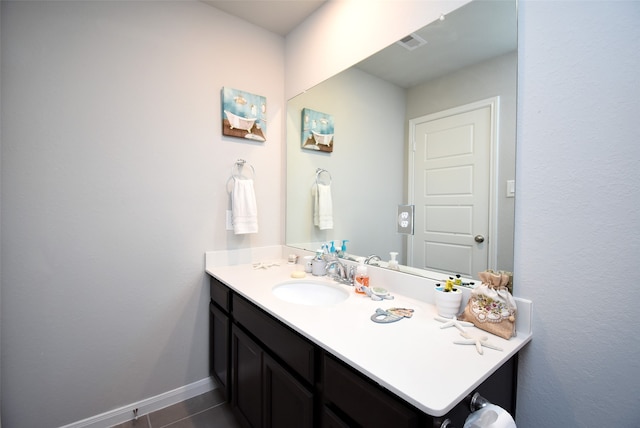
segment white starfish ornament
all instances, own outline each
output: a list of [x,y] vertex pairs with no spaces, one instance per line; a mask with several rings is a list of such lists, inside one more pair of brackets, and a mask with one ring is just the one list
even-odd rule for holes
[[503,349],[499,347],[488,342],[488,336],[473,337],[464,332],[459,334],[466,339],[465,340],[455,341],[454,340],[454,344],[469,345],[475,345],[477,352],[482,355],[483,353],[482,347],[493,349],[499,351],[503,351]]
[[272,263],[259,262],[253,264],[253,268],[254,270],[259,269],[267,269],[274,266],[279,266],[279,263],[272,262]]
[[434,319],[439,322],[444,323],[440,328],[442,329],[446,328],[453,327],[457,328],[460,332],[464,333],[464,329],[461,327],[470,327],[474,324],[469,322],[463,321],[459,321],[455,316],[452,318],[445,318],[437,316]]

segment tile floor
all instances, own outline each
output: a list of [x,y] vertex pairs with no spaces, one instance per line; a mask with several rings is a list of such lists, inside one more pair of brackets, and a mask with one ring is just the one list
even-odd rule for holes
[[239,423],[235,419],[228,404],[219,390],[214,390],[192,398],[146,415],[139,416],[137,420],[133,420],[122,424],[117,425],[111,428],[211,428],[240,428]]

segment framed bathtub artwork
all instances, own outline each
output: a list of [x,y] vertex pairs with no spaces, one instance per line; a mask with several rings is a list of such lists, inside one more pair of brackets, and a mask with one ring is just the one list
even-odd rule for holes
[[222,106],[222,131],[223,135],[255,141],[262,142],[266,141],[266,132],[267,128],[266,113],[267,109],[266,98],[262,96],[239,90],[226,87],[223,87],[221,92]]
[[302,121],[302,148],[312,150],[332,153],[334,145],[334,120],[332,115],[320,112],[307,108],[303,108],[301,117]]

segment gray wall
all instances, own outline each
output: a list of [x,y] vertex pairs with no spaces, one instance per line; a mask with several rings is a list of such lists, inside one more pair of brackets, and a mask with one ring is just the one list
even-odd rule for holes
[[[70,9],[58,2],[2,2],[2,354],[3,423],[7,426],[54,426],[93,415],[206,377],[207,298],[201,253],[207,250],[282,243],[282,134],[277,125],[269,128],[269,141],[262,146],[219,137],[219,88],[225,84],[267,95],[272,123],[283,123],[283,63],[281,39],[193,2],[182,5],[179,12],[163,2],[112,3]],[[533,340],[521,354],[517,424],[519,428],[637,426],[637,381],[640,371],[635,334],[640,289],[631,282],[640,275],[638,211],[640,140],[635,122],[640,115],[638,2],[525,1],[520,2],[519,82],[515,268],[516,295],[534,300]],[[238,239],[224,231],[225,192],[220,190],[236,157],[251,159],[269,193],[259,192],[260,222],[271,224],[255,236]],[[420,16],[422,23],[404,24],[417,15],[408,1],[401,18],[381,27],[378,19],[358,21],[362,33],[389,34],[378,49],[440,15],[441,9]],[[220,58],[238,57],[225,42],[233,30],[238,41],[260,58],[260,72]],[[320,29],[308,24],[291,36],[308,32],[329,51],[343,40],[321,36],[353,32],[345,23]],[[287,76],[298,73],[287,93],[297,94],[308,75],[294,54],[287,56]],[[354,63],[376,50],[350,51]],[[299,45],[314,51],[303,37]],[[330,2],[337,9],[344,2]]]
[[[282,169],[284,39],[198,2],[28,2],[2,2],[2,362],[3,424],[10,427],[51,427],[66,424],[151,397],[208,377],[208,283],[204,270],[204,252],[209,250],[280,244],[282,233]],[[224,85],[267,96],[269,125],[266,144],[221,137],[220,90]],[[256,168],[260,234],[239,238],[225,231],[226,183],[236,158],[248,159]]]
[[[355,68],[351,68],[288,101],[287,154],[287,243],[326,242],[330,240],[349,239],[347,252],[361,256],[377,254],[387,261],[391,251],[403,253],[402,241],[395,228],[397,204],[405,203],[402,190],[405,143],[403,132],[405,117],[405,90]],[[304,107],[333,115],[335,123],[335,144],[332,154],[320,153],[301,148],[301,111]],[[332,191],[334,226],[333,230],[321,231],[312,225],[311,187],[315,179],[315,172],[318,167],[328,170],[333,178]],[[311,251],[319,246],[310,246]]]
[[518,428],[556,427],[638,427],[638,384],[640,372],[636,326],[640,313],[640,287],[618,277],[637,278],[640,274],[640,214],[639,210],[640,178],[640,128],[636,125],[640,114],[640,26],[640,2],[574,2],[526,1],[520,3],[519,105],[514,285],[518,295],[533,299],[533,341],[522,353],[519,378]]
[[[2,131],[2,116],[0,111],[0,178],[2,175]],[[1,309],[2,305],[1,295],[2,295],[1,289],[2,289],[0,281],[0,355],[2,355],[1,327],[2,311]],[[1,366],[0,369],[0,428],[2,424],[2,391],[1,384],[2,386]],[[2,204],[1,191],[0,193],[0,242],[2,242],[2,226],[1,228],[2,220]],[[1,48],[2,44],[0,40],[0,81],[0,83],[2,79],[1,74],[2,67],[1,52]],[[0,247],[0,280],[2,277],[2,269],[1,244]],[[0,38],[1,40],[1,33],[2,9],[0,6]],[[1,108],[1,102],[2,98],[1,93],[2,89],[0,84],[0,110]],[[0,189],[1,187],[1,177],[0,179]],[[0,361],[1,363],[1,356]]]

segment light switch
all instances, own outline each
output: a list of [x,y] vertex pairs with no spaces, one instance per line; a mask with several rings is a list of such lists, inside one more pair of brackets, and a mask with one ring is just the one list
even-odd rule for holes
[[398,205],[397,220],[397,232],[399,233],[413,235],[414,233],[414,212],[415,210],[414,205]]
[[515,195],[515,180],[507,180],[506,183],[506,197],[511,198],[513,198]]

